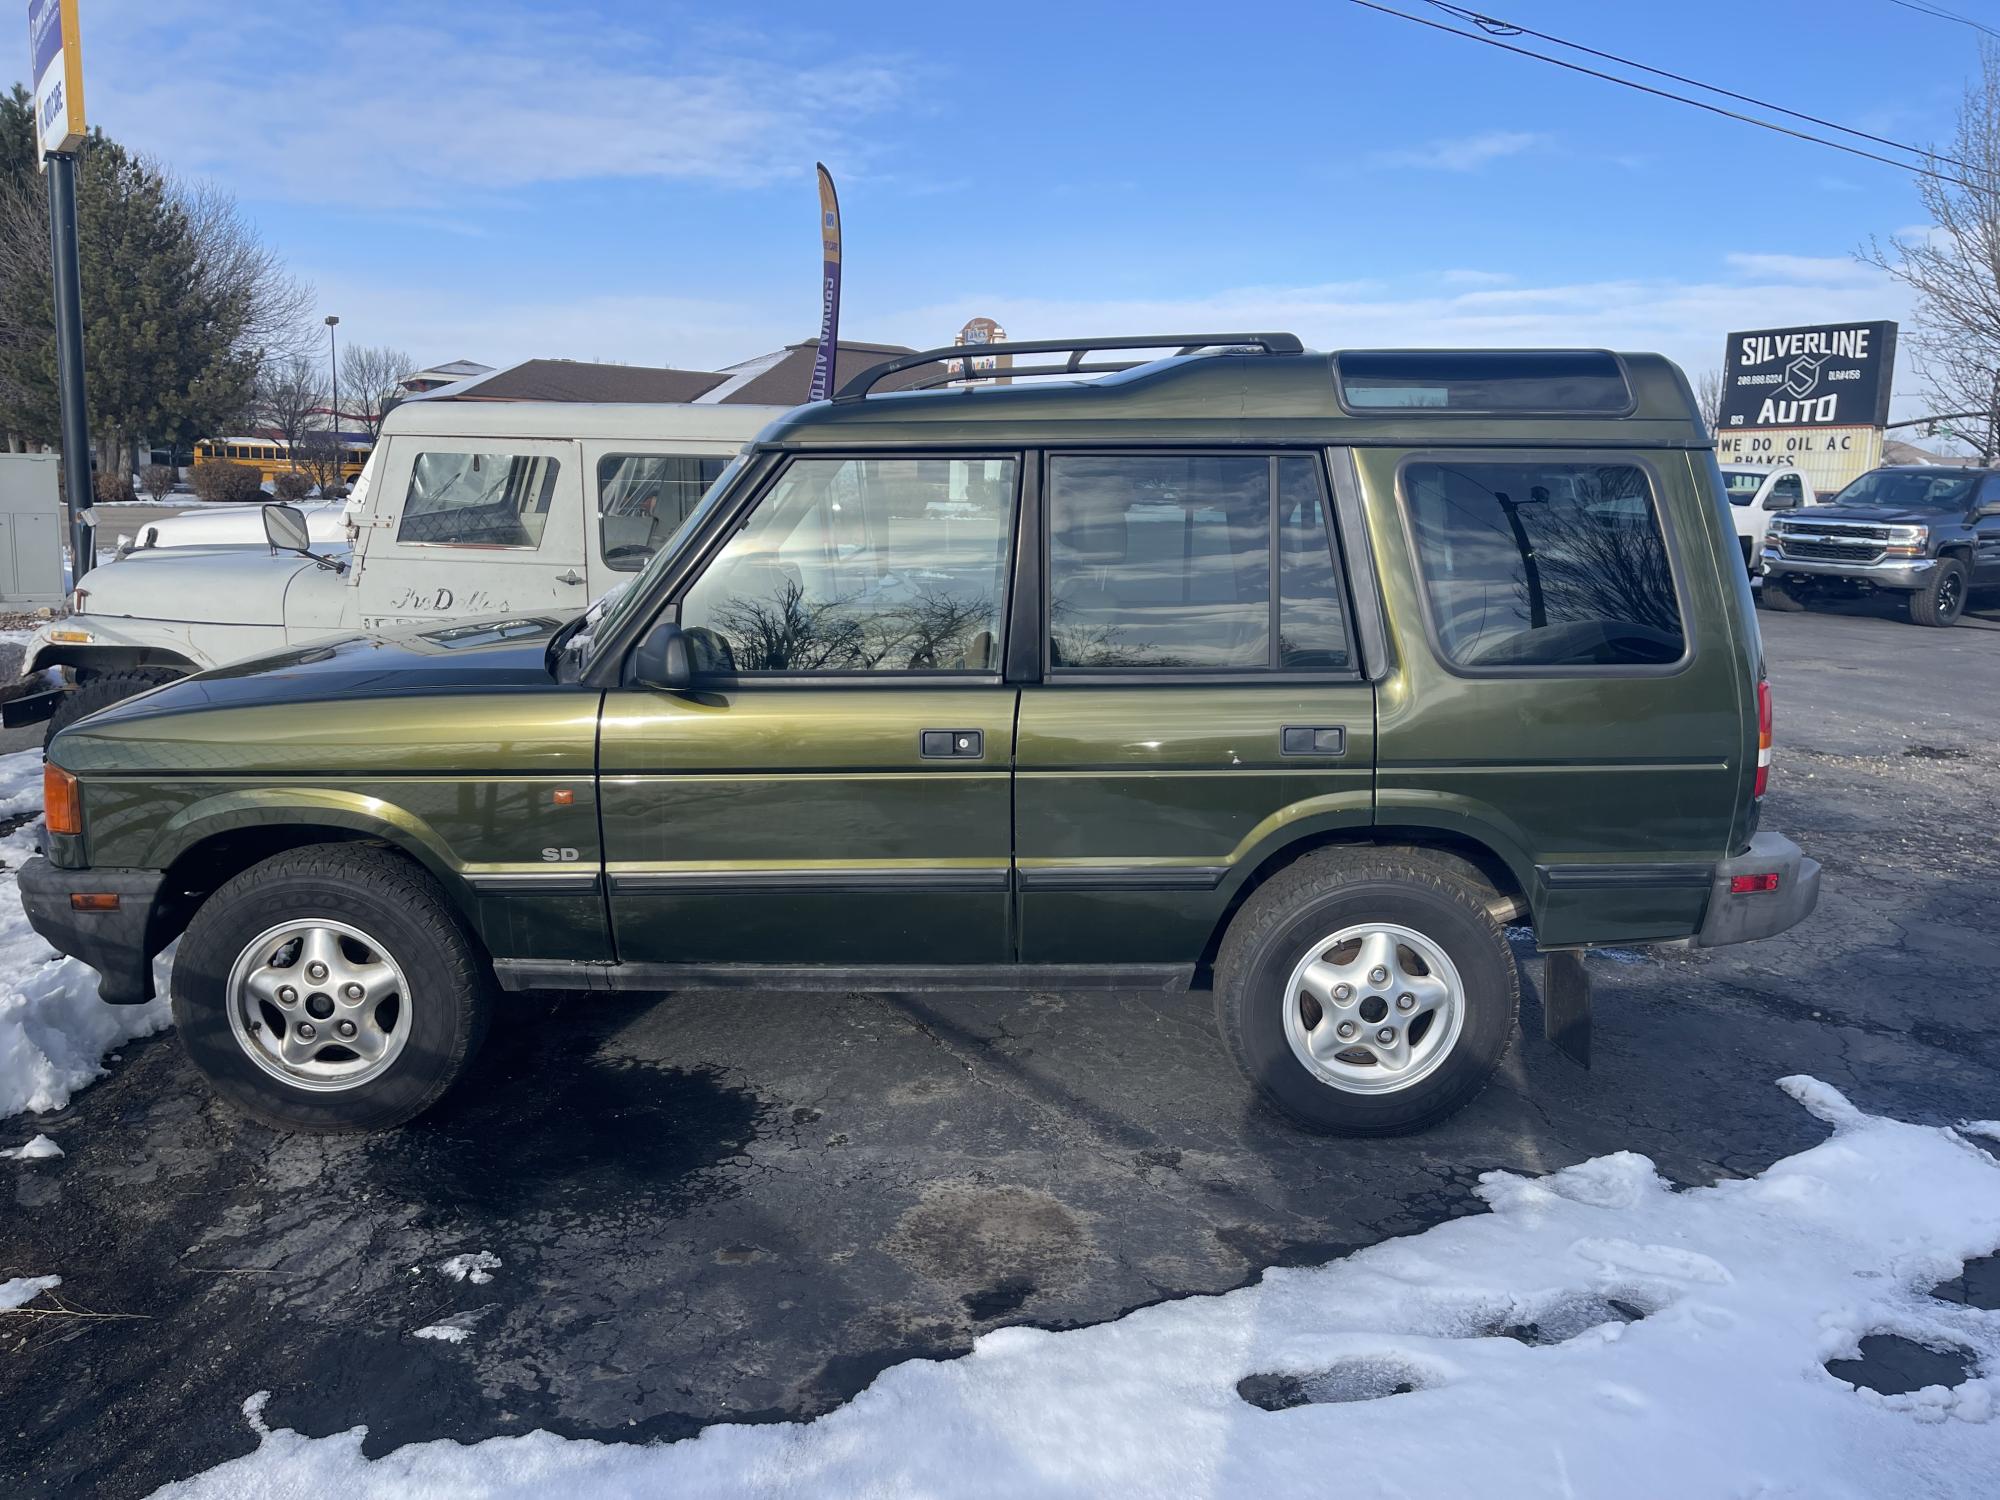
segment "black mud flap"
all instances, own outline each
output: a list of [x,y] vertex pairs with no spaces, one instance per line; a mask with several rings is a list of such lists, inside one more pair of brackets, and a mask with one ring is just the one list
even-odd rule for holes
[[1590,983],[1581,952],[1548,952],[1544,955],[1543,996],[1545,1036],[1557,1049],[1585,1068],[1590,1066],[1591,1017]]
[[11,729],[45,721],[53,715],[67,693],[67,688],[54,688],[23,695],[0,704],[0,726]]

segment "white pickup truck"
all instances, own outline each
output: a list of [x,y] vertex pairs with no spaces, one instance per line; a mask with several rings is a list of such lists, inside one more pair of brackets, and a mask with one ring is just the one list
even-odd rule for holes
[[[736,453],[784,409],[778,406],[418,401],[395,408],[343,513],[337,542],[321,545],[330,518],[310,524],[314,556],[278,551],[263,542],[262,508],[219,524],[220,545],[148,547],[143,526],[135,545],[85,574],[72,593],[69,613],[37,629],[23,652],[24,677],[62,668],[63,683],[16,697],[0,713],[9,727],[52,718],[52,729],[164,681],[330,636],[506,611],[576,611],[632,577],[665,542]],[[254,519],[256,541],[239,534]]]
[[1758,570],[1764,540],[1774,514],[1820,503],[1809,480],[1796,467],[1741,464],[1722,464],[1721,469],[1726,494],[1747,567],[1754,575]]

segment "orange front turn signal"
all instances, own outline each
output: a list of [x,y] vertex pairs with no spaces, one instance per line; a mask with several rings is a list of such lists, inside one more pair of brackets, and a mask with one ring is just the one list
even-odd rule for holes
[[52,762],[44,762],[44,804],[46,827],[51,834],[81,835],[82,823],[78,782],[74,776]]

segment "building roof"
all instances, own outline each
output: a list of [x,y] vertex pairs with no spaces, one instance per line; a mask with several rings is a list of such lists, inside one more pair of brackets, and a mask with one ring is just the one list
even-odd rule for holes
[[1890,439],[1883,444],[1883,463],[1887,465],[1908,465],[1970,467],[1978,466],[1976,457],[1968,455],[1940,454],[1900,440]]
[[[818,340],[807,340],[726,368],[715,390],[701,398],[706,402],[744,402],[801,405],[809,399],[812,371],[818,348]],[[917,352],[905,346],[840,340],[837,348],[834,388],[855,375],[892,357]],[[932,369],[890,377],[881,383],[879,390],[898,390],[937,373]]]
[[405,376],[399,384],[406,386],[417,382],[450,383],[493,372],[493,367],[470,360],[461,359],[443,363]]
[[432,400],[533,401],[604,403],[689,403],[724,381],[721,373],[543,358],[526,360],[507,368],[460,381],[448,389],[430,394]]

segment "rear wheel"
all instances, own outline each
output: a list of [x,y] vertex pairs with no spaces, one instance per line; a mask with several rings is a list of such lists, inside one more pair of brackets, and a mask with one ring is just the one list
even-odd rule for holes
[[1512,1039],[1518,1007],[1518,973],[1503,933],[1487,910],[1488,893],[1453,869],[1417,854],[1332,849],[1306,858],[1267,882],[1236,916],[1218,954],[1215,990],[1218,1024],[1227,1048],[1245,1078],[1278,1110],[1308,1128],[1345,1135],[1388,1135],[1424,1129],[1460,1109],[1484,1087]]
[[492,991],[488,969],[433,878],[399,855],[367,846],[333,844],[297,850],[266,860],[223,885],[198,910],[178,950],[172,977],[173,1016],[191,1059],[216,1091],[252,1115],[280,1129],[316,1132],[378,1130],[405,1123],[436,1103],[467,1069],[487,1026]]
[[69,693],[58,706],[48,722],[44,740],[45,750],[56,734],[89,715],[123,700],[178,679],[187,674],[166,668],[132,668],[112,672],[93,678]]
[[1954,625],[1965,608],[1969,578],[1969,572],[1963,560],[1952,555],[1940,559],[1921,588],[1909,596],[1909,613],[1912,623],[1925,626],[1944,627]]
[[1777,612],[1801,612],[1807,608],[1805,601],[1785,582],[1775,575],[1765,574],[1762,586],[1757,592],[1762,607]]

